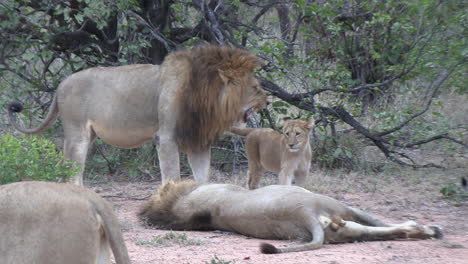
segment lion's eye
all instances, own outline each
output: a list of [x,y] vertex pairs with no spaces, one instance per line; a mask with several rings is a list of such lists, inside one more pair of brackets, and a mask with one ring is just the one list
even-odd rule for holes
[[289,132],[284,133],[287,134],[285,135],[289,137]]
[[299,132],[296,133],[297,137],[298,136],[302,134]]

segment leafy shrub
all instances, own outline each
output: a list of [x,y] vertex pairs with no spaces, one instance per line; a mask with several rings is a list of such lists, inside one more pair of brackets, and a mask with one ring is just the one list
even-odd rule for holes
[[[328,135],[322,131],[317,132],[317,138],[314,138],[312,145],[312,158],[316,164],[317,163],[320,168],[330,169],[339,168],[353,169],[356,164],[355,156],[352,151],[351,143],[346,142],[337,135],[336,136]],[[320,131],[323,130],[322,127],[318,127]]]
[[56,151],[55,146],[52,142],[44,138],[33,136],[24,136],[17,138],[10,134],[6,134],[0,137],[0,184],[3,184],[20,181],[24,179],[30,180],[51,181],[56,181],[61,178],[65,178],[78,172],[78,167],[71,162],[64,159],[62,153]]
[[446,186],[445,186],[440,189],[440,192],[444,197],[456,199],[468,199],[468,192],[465,192],[461,186],[454,183],[451,184]]

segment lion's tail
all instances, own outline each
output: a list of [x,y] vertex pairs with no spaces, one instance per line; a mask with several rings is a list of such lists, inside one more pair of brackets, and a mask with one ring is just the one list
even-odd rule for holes
[[13,102],[9,104],[8,109],[8,114],[9,122],[19,131],[26,134],[36,134],[40,133],[50,126],[57,117],[58,113],[57,96],[55,95],[51,104],[49,111],[45,120],[36,128],[27,128],[21,127],[18,123],[15,115],[23,110],[23,105],[18,102]]
[[325,237],[324,232],[322,226],[318,222],[314,222],[311,227],[312,239],[309,243],[301,244],[303,245],[292,246],[284,248],[278,248],[271,244],[267,243],[261,243],[260,247],[260,251],[265,254],[273,254],[293,252],[298,252],[318,249],[323,245]]
[[243,128],[235,127],[231,127],[230,132],[237,135],[245,137],[246,136],[255,130],[255,128]]
[[103,222],[102,227],[104,231],[110,245],[116,264],[131,264],[127,248],[123,239],[119,223],[112,209],[110,206],[95,202],[94,205],[98,214]]
[[301,245],[293,246],[282,248],[278,248],[271,244],[267,243],[261,243],[260,245],[260,249],[261,253],[266,254],[277,254],[282,253],[297,252],[313,250],[320,248],[322,245],[322,243],[321,243],[312,242]]

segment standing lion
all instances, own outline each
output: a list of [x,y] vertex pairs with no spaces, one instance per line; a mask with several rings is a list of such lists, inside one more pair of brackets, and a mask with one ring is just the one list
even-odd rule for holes
[[169,54],[161,65],[141,64],[116,67],[97,67],[75,73],[67,78],[59,85],[46,118],[39,127],[30,129],[21,127],[16,121],[14,113],[22,111],[22,104],[12,103],[9,107],[9,119],[16,129],[27,134],[38,134],[51,125],[59,114],[64,128],[64,156],[80,165],[80,172],[71,179],[76,184],[83,185],[82,176],[89,147],[98,136],[108,144],[127,149],[135,148],[158,137],[157,147],[163,181],[180,179],[179,150],[186,151],[196,181],[205,182],[209,181],[210,146],[220,134],[231,127],[233,123],[243,119],[246,112],[262,108],[266,102],[266,95],[261,89],[253,71],[259,65],[256,57],[248,52],[237,48],[208,45],[195,48],[191,51],[180,51]]
[[253,189],[257,188],[261,177],[265,171],[270,171],[278,174],[279,180],[279,184],[286,185],[291,185],[293,182],[299,185],[303,185],[309,173],[311,162],[312,152],[309,139],[314,123],[313,117],[306,121],[295,119],[285,118],[283,125],[283,132],[281,133],[269,128],[246,128],[232,127],[230,131],[235,134],[246,137],[246,148],[249,169],[248,176],[248,185],[249,189]]

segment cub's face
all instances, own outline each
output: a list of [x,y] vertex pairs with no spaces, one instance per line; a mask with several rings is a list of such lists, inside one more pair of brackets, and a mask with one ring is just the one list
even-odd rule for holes
[[292,120],[284,120],[283,133],[286,145],[289,152],[297,152],[303,149],[309,142],[309,136],[314,123],[312,117],[308,121],[298,120],[300,119]]

